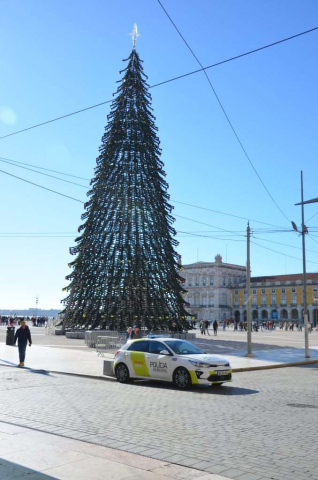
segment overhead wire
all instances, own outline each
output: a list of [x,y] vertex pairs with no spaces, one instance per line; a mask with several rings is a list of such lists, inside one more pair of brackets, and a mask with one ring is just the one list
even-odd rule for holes
[[[243,53],[226,59],[207,66],[166,80],[150,86],[149,89],[153,88],[178,80],[198,73],[236,60],[258,52],[272,47],[294,39],[301,36],[311,33],[318,30],[318,27],[315,27],[299,33],[285,38]],[[91,106],[57,117],[47,121],[42,122],[26,128],[1,136],[0,140],[5,138],[25,132],[60,120],[98,107],[112,102],[112,100],[108,100]]]
[[45,168],[37,165],[34,165],[23,162],[10,159],[9,159],[5,157],[0,157],[0,159],[5,160],[12,163],[16,164],[20,164],[32,167],[43,170],[49,171],[55,173],[61,174],[67,176],[83,180],[90,181],[90,179],[82,177],[77,176],[72,174],[67,173],[54,170]]
[[13,177],[22,181],[38,187],[39,188],[49,191],[56,194],[73,200],[80,203],[84,204],[85,202],[70,196],[54,190],[35,183],[22,178],[22,177],[17,176],[7,172],[0,169],[0,172],[9,176]]
[[221,101],[219,96],[216,91],[208,75],[201,62],[196,55],[185,38],[182,34],[177,26],[163,5],[160,0],[157,0],[162,9],[179,35],[195,59],[199,65],[200,65],[213,93],[228,123],[232,131],[244,154],[257,177],[270,198],[274,204],[289,223],[290,220],[278,204],[272,195],[262,179],[249,155],[246,150],[240,138]]
[[[285,254],[276,250],[272,249],[268,247],[266,247],[257,243],[256,242],[251,240],[251,243],[269,251],[279,254],[283,256],[287,257],[301,261],[304,259],[296,257],[286,254]],[[311,261],[309,260],[305,260],[309,263],[318,264],[318,262]]]
[[[170,199],[171,202],[188,206],[198,209],[208,211],[222,215],[229,216],[235,218],[241,219],[252,222],[279,228],[280,229],[284,230],[284,227],[282,227],[272,224],[258,220],[253,219],[248,217],[244,217],[237,215],[228,213],[213,209],[192,204],[175,200],[174,199]],[[83,180],[90,181],[88,178],[80,177],[67,173],[50,169],[47,169],[39,166],[18,161],[4,157],[0,157],[0,161],[4,161],[13,165],[20,164],[34,167],[34,168],[46,170],[55,173],[57,173],[71,177],[78,178]],[[58,180],[65,181],[65,180],[58,177],[53,176],[51,177]],[[89,188],[79,184],[75,183],[74,184],[82,187]],[[36,172],[36,170],[32,170],[37,173],[42,173],[40,172]]]
[[71,184],[87,189],[90,187],[80,184],[64,179],[58,177],[42,172],[20,165],[14,163],[0,158],[0,162],[2,162],[20,168],[46,176],[52,178]]

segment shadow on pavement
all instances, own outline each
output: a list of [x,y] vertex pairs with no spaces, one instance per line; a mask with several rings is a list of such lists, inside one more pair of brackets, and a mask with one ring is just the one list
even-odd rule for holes
[[193,386],[186,390],[181,390],[175,387],[173,384],[150,380],[142,381],[144,380],[135,380],[127,385],[138,387],[156,388],[156,389],[177,391],[177,392],[201,394],[210,395],[228,395],[237,396],[257,394],[259,393],[259,391],[251,389],[233,386],[229,384],[221,386],[213,385],[207,385]]
[[[30,372],[28,373],[39,374],[48,376],[52,376],[50,372],[42,369],[34,369],[27,367],[18,367],[18,365],[17,364],[0,358],[0,366],[5,366],[9,367],[16,368],[23,371],[24,370]],[[1,476],[0,478],[1,480]]]
[[28,478],[36,480],[57,480],[57,477],[53,477],[36,470],[25,467],[16,463],[11,462],[0,457],[0,479],[24,479]]

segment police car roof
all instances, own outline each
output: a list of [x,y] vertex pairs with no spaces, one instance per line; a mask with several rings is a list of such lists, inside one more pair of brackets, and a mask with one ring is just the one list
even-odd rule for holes
[[185,341],[181,339],[177,339],[172,337],[156,336],[155,335],[153,336],[149,336],[143,337],[139,339],[132,340],[132,342],[135,342],[143,340],[156,341],[167,341],[171,340],[176,341]]

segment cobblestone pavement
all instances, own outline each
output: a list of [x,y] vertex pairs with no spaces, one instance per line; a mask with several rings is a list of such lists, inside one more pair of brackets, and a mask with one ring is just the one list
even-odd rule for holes
[[200,387],[187,391],[180,391],[160,383],[140,382],[124,385],[118,383],[55,375],[50,375],[0,366],[0,421],[53,433],[151,457],[240,480],[305,480],[318,478],[317,434],[318,424],[318,368],[313,366],[236,374],[233,384],[220,387]]

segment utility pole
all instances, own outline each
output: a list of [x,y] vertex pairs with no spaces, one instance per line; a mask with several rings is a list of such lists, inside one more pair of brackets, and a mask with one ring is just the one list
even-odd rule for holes
[[246,284],[247,290],[247,302],[246,307],[247,305],[247,352],[246,357],[254,357],[254,354],[252,352],[252,333],[251,310],[251,302],[250,279],[250,270],[251,272],[250,263],[250,226],[248,221],[247,230],[247,280]]
[[305,235],[309,232],[305,224],[304,215],[304,205],[311,203],[318,203],[318,198],[312,199],[304,202],[303,195],[303,173],[301,170],[301,202],[294,205],[301,205],[302,209],[302,228],[300,232],[295,223],[291,221],[294,230],[302,235],[302,244],[303,266],[303,296],[304,318],[304,323],[305,345],[305,358],[310,358],[309,348],[308,327],[308,317],[307,294],[307,288],[306,265]]

